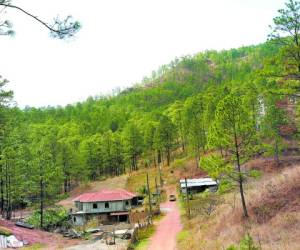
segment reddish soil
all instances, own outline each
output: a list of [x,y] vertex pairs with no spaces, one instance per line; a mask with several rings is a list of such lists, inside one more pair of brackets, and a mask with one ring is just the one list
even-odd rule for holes
[[[172,202],[168,201],[160,205],[162,210],[167,212],[166,216],[160,221],[157,227],[155,234],[151,237],[149,246],[148,250],[176,250],[176,235],[182,230],[182,226],[180,220],[180,214],[177,202]],[[166,194],[176,194],[175,189],[168,189]]]
[[59,234],[51,233],[35,229],[33,230],[15,226],[14,222],[9,221],[5,220],[1,220],[0,225],[11,230],[14,235],[15,235],[17,239],[21,240],[25,240],[31,245],[37,243],[44,245],[46,249],[61,249],[64,247],[72,245],[77,244],[81,241],[78,240],[70,239],[65,238]]

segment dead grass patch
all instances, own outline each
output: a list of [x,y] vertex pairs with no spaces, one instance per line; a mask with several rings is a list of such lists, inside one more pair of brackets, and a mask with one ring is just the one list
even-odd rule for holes
[[273,250],[279,249],[294,250],[300,249],[300,165],[296,166],[288,167],[275,170],[265,173],[261,179],[249,182],[246,186],[246,199],[250,215],[248,220],[243,219],[239,193],[234,192],[227,194],[223,197],[225,201],[209,216],[198,215],[190,220],[183,220],[184,224],[184,228],[187,232],[183,240],[178,241],[178,247],[183,250],[192,248],[197,249],[224,249],[232,244],[237,244],[246,233],[250,234],[254,240],[262,249]]

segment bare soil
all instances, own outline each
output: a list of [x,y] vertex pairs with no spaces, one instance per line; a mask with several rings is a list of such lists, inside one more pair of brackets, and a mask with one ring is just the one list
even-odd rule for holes
[[67,246],[69,246],[80,243],[82,241],[75,239],[71,239],[65,238],[59,234],[51,233],[35,229],[28,229],[16,226],[15,226],[14,222],[5,220],[1,220],[0,225],[4,227],[9,229],[15,236],[18,240],[25,240],[31,245],[38,243],[42,244],[45,249],[62,249]]

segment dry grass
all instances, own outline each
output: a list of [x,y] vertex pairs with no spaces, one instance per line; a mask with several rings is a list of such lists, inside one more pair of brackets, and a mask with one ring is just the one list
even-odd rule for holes
[[159,172],[157,168],[150,168],[148,169],[142,169],[138,171],[130,173],[128,178],[127,181],[126,186],[125,186],[127,190],[138,193],[141,188],[147,186],[147,177],[146,173],[148,172],[149,178],[149,184],[151,192],[155,192],[156,187],[155,180],[156,178],[156,180],[158,187],[160,183]]
[[[197,166],[194,158],[188,157],[177,159],[171,163],[170,167],[165,165],[161,167],[161,176],[164,182],[164,184],[169,186],[178,185],[178,181],[182,178],[186,177],[189,178],[195,178],[208,175],[199,168]],[[133,192],[137,192],[141,187],[146,185],[146,174],[148,171],[149,177],[150,189],[155,191],[155,177],[157,180],[157,185],[160,186],[160,176],[158,167],[152,167],[148,169],[143,168],[138,171],[130,173],[127,181],[126,188]]]
[[179,241],[179,249],[226,249],[227,246],[238,243],[245,233],[249,232],[257,244],[263,249],[273,250],[278,249],[288,249],[295,250],[300,249],[300,165],[296,166],[288,167],[279,172],[273,171],[267,173],[259,180],[252,181],[246,185],[246,198],[250,215],[250,219],[244,220],[242,216],[242,210],[240,204],[240,198],[238,193],[227,194],[224,198],[225,202],[218,206],[217,210],[210,216],[198,216],[190,220],[184,220],[184,227],[189,233],[185,233],[185,239]]

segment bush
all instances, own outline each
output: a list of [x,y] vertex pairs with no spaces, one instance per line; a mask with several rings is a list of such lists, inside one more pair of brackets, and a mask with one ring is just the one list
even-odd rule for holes
[[255,246],[253,239],[250,235],[251,234],[246,234],[242,240],[240,242],[240,250],[259,250],[259,248]]
[[[68,213],[67,212],[63,207],[57,206],[53,208],[50,208],[44,211],[43,221],[44,229],[51,230],[57,227],[59,227],[67,224],[68,217]],[[41,211],[37,210],[26,220],[26,222],[35,226],[36,227],[40,227],[40,212]]]
[[241,240],[238,247],[233,245],[229,246],[226,250],[259,250],[259,248],[255,246],[255,244],[252,237],[251,238],[250,234],[246,234]]
[[141,186],[138,190],[138,193],[142,195],[147,195],[148,194],[148,190],[146,186],[147,185],[145,185]]

